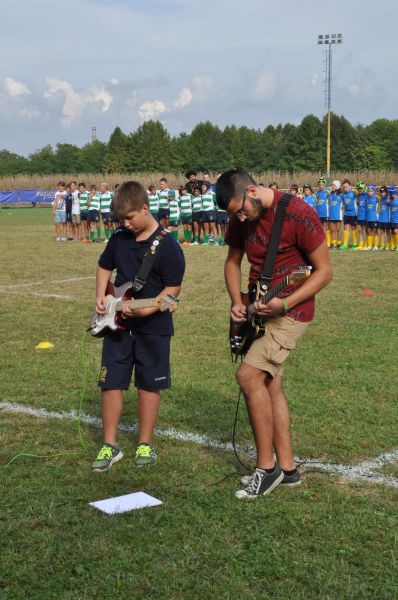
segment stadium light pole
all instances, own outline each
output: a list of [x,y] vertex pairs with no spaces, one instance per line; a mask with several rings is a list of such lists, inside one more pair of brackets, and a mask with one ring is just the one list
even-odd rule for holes
[[326,57],[325,84],[325,106],[327,109],[327,138],[326,161],[326,177],[330,178],[331,150],[331,101],[332,95],[331,91],[332,85],[332,46],[336,44],[341,44],[343,41],[343,37],[341,33],[336,34],[320,34],[317,41],[318,45],[327,45],[328,47],[325,53]]

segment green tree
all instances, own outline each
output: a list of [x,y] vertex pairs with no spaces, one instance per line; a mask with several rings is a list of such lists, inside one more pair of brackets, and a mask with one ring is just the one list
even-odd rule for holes
[[30,172],[30,163],[28,159],[19,155],[12,153],[5,149],[0,151],[0,176],[8,175],[29,174]]
[[69,173],[76,172],[80,170],[80,150],[77,146],[70,144],[57,144],[56,149],[54,156],[54,167],[57,173]]
[[158,121],[149,120],[145,122],[139,127],[135,133],[129,136],[128,147],[128,169],[134,171],[143,171],[147,172],[154,171],[169,171],[171,164],[171,142],[169,134],[162,124]]
[[39,174],[46,175],[55,173],[54,154],[53,150],[50,144],[44,147],[29,155],[31,174]]
[[171,139],[171,148],[170,152],[171,160],[171,169],[174,171],[185,172],[196,163],[192,148],[190,135],[184,132],[178,136]]
[[128,158],[127,154],[129,142],[128,137],[122,131],[120,127],[116,127],[111,135],[105,150],[103,162],[103,171],[107,173],[121,173],[126,172],[127,168]]
[[225,169],[225,166],[229,164],[231,160],[223,141],[223,134],[219,127],[213,125],[210,121],[199,123],[192,131],[190,137],[190,143],[193,156],[195,156],[195,164],[191,166],[201,169],[208,169],[214,171],[219,171]]
[[80,167],[83,172],[98,173],[103,172],[103,166],[104,156],[107,148],[106,144],[98,140],[94,140],[81,148],[80,155]]

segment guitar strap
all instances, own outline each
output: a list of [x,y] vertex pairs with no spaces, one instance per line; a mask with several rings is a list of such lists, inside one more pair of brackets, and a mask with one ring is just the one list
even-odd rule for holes
[[133,286],[134,292],[138,292],[142,290],[146,283],[147,279],[155,260],[157,252],[162,241],[167,233],[167,232],[160,228],[158,230],[158,235],[154,239],[150,247],[143,257],[143,261],[140,268],[138,273],[134,279]]
[[267,251],[264,262],[262,273],[260,279],[260,287],[263,292],[266,292],[269,288],[272,279],[272,275],[278,249],[279,240],[280,240],[281,231],[287,208],[294,195],[288,194],[284,194],[279,200],[270,237]]

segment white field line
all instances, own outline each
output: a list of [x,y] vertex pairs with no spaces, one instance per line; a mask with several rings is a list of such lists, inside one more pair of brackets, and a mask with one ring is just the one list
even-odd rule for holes
[[28,282],[18,284],[4,285],[0,285],[0,289],[3,290],[14,289],[19,288],[36,286],[54,284],[59,284],[72,282],[86,280],[95,279],[95,276],[87,276],[83,277],[77,277],[65,279],[55,280],[51,280]]
[[[330,463],[314,459],[304,459],[296,457],[297,462],[304,462],[306,467],[315,468],[330,474],[339,476],[350,481],[357,480],[386,485],[398,489],[398,478],[383,475],[375,470],[398,461],[398,448],[396,450],[383,454],[371,460],[365,461],[356,465],[347,465]],[[172,428],[167,429],[156,429],[155,434],[161,437],[187,442],[215,449],[227,451],[233,451],[232,442],[221,442],[204,435],[188,432],[182,432]],[[5,401],[0,403],[0,409],[6,412],[29,415],[41,418],[78,421],[78,412],[74,410],[68,412],[54,412],[35,408],[15,403]],[[101,419],[82,412],[80,416],[81,422],[99,428],[103,425]],[[120,431],[138,433],[138,424],[129,425],[121,423]],[[252,446],[237,445],[237,449],[254,456],[256,452]]]
[[31,294],[34,296],[35,296],[47,298],[53,298],[67,300],[73,300],[73,297],[68,295],[55,294],[47,293],[41,293],[35,292]]

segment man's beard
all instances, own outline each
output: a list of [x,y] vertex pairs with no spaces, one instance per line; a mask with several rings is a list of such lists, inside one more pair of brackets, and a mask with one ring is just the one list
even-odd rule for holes
[[256,221],[254,220],[259,220],[263,215],[265,211],[264,207],[263,207],[261,202],[262,201],[257,198],[248,197],[248,199],[253,208],[255,208],[257,212],[257,214],[252,216],[250,220]]

